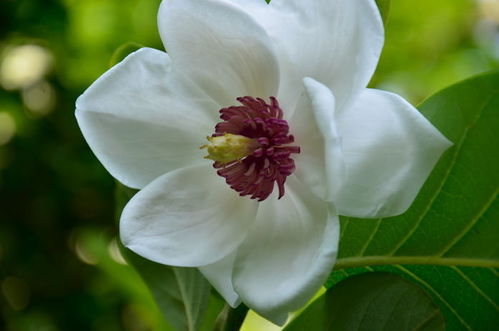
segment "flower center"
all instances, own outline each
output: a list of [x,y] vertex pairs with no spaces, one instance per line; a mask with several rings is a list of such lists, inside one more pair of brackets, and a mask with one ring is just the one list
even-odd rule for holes
[[210,143],[200,147],[203,148],[207,148],[208,154],[205,158],[220,162],[225,164],[230,162],[239,160],[253,153],[255,149],[259,147],[259,143],[255,140],[241,135],[226,133],[221,136],[206,137]]
[[227,184],[242,196],[250,195],[252,199],[264,200],[272,193],[275,183],[277,183],[280,198],[285,194],[284,186],[287,176],[291,175],[295,169],[295,164],[290,154],[300,153],[300,147],[288,145],[294,142],[294,137],[289,134],[289,127],[287,121],[283,119],[283,113],[276,98],[271,96],[269,104],[262,99],[248,96],[237,98],[241,105],[227,107],[220,110],[220,117],[223,121],[218,123],[215,128],[215,132],[212,136],[207,138],[210,143],[200,148],[207,148],[208,154],[206,158],[213,160],[213,166],[217,169],[217,174],[225,178]]

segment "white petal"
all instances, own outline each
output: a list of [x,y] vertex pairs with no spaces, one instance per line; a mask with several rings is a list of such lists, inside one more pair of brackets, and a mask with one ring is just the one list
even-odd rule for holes
[[204,136],[209,135],[215,124],[219,106],[197,89],[174,76],[170,69],[170,60],[166,53],[151,49],[144,48],[126,57],[124,61],[115,66],[94,82],[76,102],[76,118],[85,138],[96,156],[111,174],[125,185],[136,188],[142,188],[154,179],[167,172],[187,165],[202,162],[203,153],[198,147],[204,143]]
[[234,268],[234,286],[242,301],[249,307],[261,315],[277,324],[283,325],[289,312],[299,309],[317,292],[331,271],[336,257],[339,234],[339,225],[337,216],[328,203],[316,198],[293,176],[289,176],[286,185],[286,193],[280,201],[274,195],[260,204],[257,219],[250,230],[248,236],[239,249]]
[[339,114],[338,127],[341,135],[347,173],[335,203],[341,215],[361,217],[384,217],[397,215],[403,212],[409,207],[441,155],[451,144],[441,133],[412,106],[398,95],[374,89],[366,89],[350,108]]
[[234,308],[238,306],[241,301],[238,295],[235,291],[232,282],[233,267],[236,254],[236,252],[231,253],[231,254],[219,261],[209,265],[198,268],[217,291],[226,301],[230,306]]
[[226,184],[210,165],[205,164],[173,171],[156,179],[133,197],[123,210],[120,223],[120,234],[124,245],[145,258],[163,264],[179,266],[203,266],[220,260],[232,252],[244,240],[248,228],[254,221],[258,202],[241,197]]
[[265,98],[276,95],[279,82],[279,74],[278,63],[273,50],[273,46],[264,29],[260,26],[238,5],[233,3],[229,0],[170,0],[162,2],[158,16],[160,34],[167,50],[173,60],[175,68],[187,76],[221,104],[227,106],[235,103],[235,98],[248,95]]
[[[278,51],[281,71],[281,90],[279,94],[282,100],[297,97],[302,77],[311,77],[328,86],[334,93],[337,99],[338,109],[342,109],[348,98],[367,86],[377,64],[384,42],[384,28],[379,12],[374,0],[316,0],[312,1],[296,0],[272,0],[268,6],[263,0],[231,0],[244,7],[262,25],[273,40]],[[281,101],[284,105],[291,108],[294,106]]]
[[301,152],[294,157],[297,177],[303,182],[308,185],[311,190],[322,199],[330,201],[336,196],[336,191],[344,175],[344,163],[340,137],[336,126],[335,111],[335,98],[330,89],[318,82],[310,78],[305,78],[304,82],[306,93],[301,97],[298,107],[299,111],[295,112],[291,122],[297,145],[301,147]]

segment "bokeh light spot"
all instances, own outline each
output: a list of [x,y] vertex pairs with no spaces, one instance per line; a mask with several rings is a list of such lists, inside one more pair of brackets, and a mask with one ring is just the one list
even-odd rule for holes
[[28,285],[22,280],[13,276],[9,276],[1,282],[1,289],[4,296],[6,300],[13,310],[19,311],[25,309],[29,303],[30,297],[30,291]]
[[23,90],[22,95],[23,103],[32,114],[36,116],[45,116],[52,112],[54,108],[56,100],[56,94],[54,89],[51,84],[46,81],[41,81],[28,87]]
[[81,235],[76,235],[74,241],[72,239],[73,245],[73,249],[75,253],[79,260],[86,264],[92,265],[96,265],[99,261],[98,257],[93,254],[89,251],[85,245],[84,239]]
[[4,145],[10,141],[14,135],[16,131],[16,126],[15,122],[13,118],[9,113],[5,112],[0,112],[0,146]]
[[499,24],[499,0],[479,0],[478,2],[480,10],[481,15],[486,19],[493,21]]
[[113,238],[110,242],[108,246],[108,252],[111,258],[116,262],[123,265],[127,265],[127,263],[122,255],[118,246],[117,239]]
[[6,49],[0,65],[0,84],[7,90],[13,90],[26,87],[40,80],[50,69],[53,61],[52,56],[45,48],[35,45],[23,45]]

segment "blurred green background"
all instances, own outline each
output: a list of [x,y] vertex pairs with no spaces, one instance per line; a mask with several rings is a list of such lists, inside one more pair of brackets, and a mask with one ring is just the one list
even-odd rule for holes
[[[0,0],[0,330],[161,330],[168,329],[145,287],[135,272],[123,260],[116,246],[117,229],[114,212],[114,182],[92,154],[83,139],[74,118],[74,100],[100,75],[108,69],[113,52],[126,42],[135,42],[149,47],[162,48],[156,26],[156,14],[160,0]],[[385,48],[372,86],[399,93],[415,104],[442,88],[472,75],[499,67],[499,0],[393,0],[387,26]]]

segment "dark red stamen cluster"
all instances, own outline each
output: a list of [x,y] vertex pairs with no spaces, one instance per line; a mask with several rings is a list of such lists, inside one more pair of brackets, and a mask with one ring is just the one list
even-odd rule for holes
[[222,122],[216,124],[214,136],[221,136],[227,133],[245,136],[256,140],[259,145],[253,153],[242,159],[226,163],[214,162],[214,167],[218,169],[217,174],[225,178],[228,185],[242,196],[251,195],[251,199],[265,200],[272,192],[276,181],[279,191],[279,199],[285,194],[284,186],[287,176],[293,173],[295,166],[294,161],[290,156],[294,153],[300,153],[300,148],[296,146],[288,146],[294,142],[294,137],[289,134],[289,127],[287,121],[283,119],[283,113],[276,98],[270,96],[270,104],[266,103],[263,99],[246,96],[237,98],[241,105],[224,108],[220,110]]

